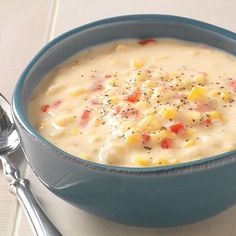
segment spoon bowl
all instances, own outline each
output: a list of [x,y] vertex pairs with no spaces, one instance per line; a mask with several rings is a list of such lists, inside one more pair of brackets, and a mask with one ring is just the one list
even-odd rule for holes
[[19,148],[19,143],[20,143],[18,135],[14,125],[11,113],[10,106],[10,105],[6,99],[0,94],[0,154],[14,151],[18,146]]

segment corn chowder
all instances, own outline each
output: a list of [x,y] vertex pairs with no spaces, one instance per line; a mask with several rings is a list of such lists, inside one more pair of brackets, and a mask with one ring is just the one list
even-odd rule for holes
[[236,109],[235,105],[236,93],[236,57],[218,49],[203,45],[168,38],[158,39],[151,38],[142,40],[120,40],[86,49],[53,70],[41,81],[33,92],[28,105],[28,116],[33,126],[49,141],[69,153],[94,162],[116,165],[134,167],[156,166],[180,163],[211,156],[236,148]]

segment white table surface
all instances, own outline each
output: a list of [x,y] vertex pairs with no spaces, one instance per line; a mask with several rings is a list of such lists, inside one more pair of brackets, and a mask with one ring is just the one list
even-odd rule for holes
[[[152,13],[171,14],[189,17],[201,20],[221,26],[236,32],[236,4],[235,0],[150,0],[76,0],[0,0],[0,92],[10,99],[16,81],[23,69],[32,57],[45,43],[59,34],[72,28],[88,22],[106,17],[118,15],[141,13]],[[66,236],[80,235],[85,236],[139,236],[143,235],[152,236],[156,235],[161,236],[236,236],[236,206],[232,207],[226,211],[210,219],[191,225],[176,228],[166,229],[141,229],[112,223],[100,218],[93,216],[74,207],[63,201],[52,194],[38,181],[23,159],[22,152],[17,152],[13,158],[20,167],[25,176],[30,179],[32,189],[35,195],[42,205],[49,216],[61,232]],[[0,236],[14,235],[29,236],[33,235],[28,223],[21,208],[17,202],[15,196],[8,192],[8,183],[5,179],[2,172],[2,167],[0,167]]]

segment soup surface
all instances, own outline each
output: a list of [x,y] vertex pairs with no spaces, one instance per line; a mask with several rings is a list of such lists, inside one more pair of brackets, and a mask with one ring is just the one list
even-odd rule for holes
[[67,152],[84,159],[100,163],[132,167],[156,166],[180,163],[212,156],[236,148],[236,57],[218,49],[207,46],[169,38],[137,40],[136,39],[115,41],[87,49],[79,53],[54,69],[43,78],[33,92],[28,105],[28,117],[32,124],[44,138]]

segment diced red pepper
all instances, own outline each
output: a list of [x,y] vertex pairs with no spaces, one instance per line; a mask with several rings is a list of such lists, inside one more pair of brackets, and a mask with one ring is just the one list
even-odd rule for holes
[[43,112],[47,112],[50,106],[47,104],[41,106],[41,111]]
[[212,121],[209,117],[207,118],[200,123],[207,126],[212,124]]
[[197,103],[194,105],[194,109],[201,112],[205,112],[210,110],[210,106],[208,104],[204,103]]
[[88,122],[90,115],[91,111],[86,109],[87,110],[84,110],[81,116],[81,118],[79,124],[83,126],[84,125]]
[[156,42],[156,40],[152,38],[148,38],[144,39],[140,40],[139,39],[138,44],[143,45],[147,45],[147,44]]
[[170,149],[173,145],[173,140],[169,138],[164,138],[161,142],[161,147],[164,149]]
[[133,103],[138,101],[141,95],[141,91],[138,87],[135,91],[132,91],[134,92],[125,99],[125,100],[129,102],[133,102]]
[[184,124],[182,122],[178,122],[176,123],[171,125],[169,128],[171,131],[177,134],[178,133],[185,128]]
[[232,81],[231,79],[230,84],[234,91],[236,91],[236,79],[233,80]]
[[144,143],[147,143],[151,138],[152,137],[148,134],[144,133],[143,135],[142,133],[142,139]]
[[90,112],[92,111],[88,110],[84,110],[81,117],[82,120],[88,120],[90,115]]

